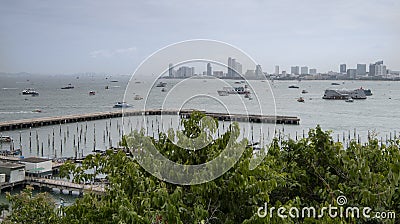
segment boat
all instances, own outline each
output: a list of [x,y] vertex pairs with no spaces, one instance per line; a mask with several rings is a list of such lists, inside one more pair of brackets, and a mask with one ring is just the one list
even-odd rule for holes
[[340,90],[336,89],[327,89],[324,94],[323,99],[330,99],[345,100],[350,98],[355,99],[366,99],[366,95],[363,89],[348,90],[344,89]]
[[309,92],[305,90],[302,90],[302,94],[305,94]]
[[298,89],[300,87],[293,85],[292,85],[287,88],[297,88]]
[[95,95],[96,94],[95,91],[90,91],[89,94],[91,96]]
[[362,87],[359,89],[363,89],[365,94],[367,96],[372,96],[373,95],[371,90],[369,89],[364,89]]
[[240,81],[236,81],[233,83],[237,84],[241,84],[241,82]]
[[35,109],[33,110],[32,111],[32,112],[37,113],[41,113],[43,111],[39,109]]
[[251,98],[250,94],[248,93],[247,92],[244,96],[244,98]]
[[73,87],[72,84],[67,84],[69,85],[61,88],[62,89],[74,89],[74,85]]
[[164,82],[160,82],[155,86],[158,87],[164,87],[168,84]]
[[127,108],[132,106],[130,105],[125,102],[118,102],[112,107],[115,108]]
[[109,86],[105,86],[105,89],[109,89]]
[[167,91],[164,87],[163,89],[162,87],[161,92],[166,92]]
[[353,98],[349,98],[344,101],[346,102],[354,102],[354,99]]
[[219,96],[228,96],[229,95],[228,92],[229,91],[223,90],[217,90]]
[[249,89],[248,91],[246,87],[225,87],[222,89],[228,92],[228,94],[250,94],[250,93]]
[[111,80],[113,81],[109,81],[115,83],[120,81],[116,80]]
[[300,97],[296,100],[299,102],[305,102],[305,101],[303,97]]
[[339,85],[341,84],[337,83],[333,82],[335,83],[331,83],[331,85]]
[[139,95],[135,95],[134,98],[134,100],[142,100],[143,98],[143,97]]
[[12,142],[12,138],[9,136],[0,136],[0,142]]
[[22,95],[29,95],[36,96],[40,94],[36,91],[36,90],[28,88],[29,89],[25,89],[22,91]]

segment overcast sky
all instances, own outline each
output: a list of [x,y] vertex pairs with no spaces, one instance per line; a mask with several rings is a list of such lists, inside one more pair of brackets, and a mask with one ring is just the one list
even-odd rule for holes
[[355,67],[356,63],[368,63],[383,59],[388,68],[400,70],[399,52],[400,28],[400,0],[278,0],[274,1],[252,0],[241,1],[225,0],[203,0],[199,1],[173,0],[159,1],[153,0],[99,1],[95,0],[71,1],[59,1],[47,0],[39,1],[27,0],[23,1],[3,0],[0,4],[0,72],[64,73],[89,72],[132,73],[141,61],[160,48],[178,41],[201,38],[223,41],[238,47],[250,55],[263,67],[264,71],[272,72],[275,65],[280,65],[282,70],[289,70],[291,65],[305,65],[316,68],[320,71],[337,70],[340,63],[347,63],[349,67]]

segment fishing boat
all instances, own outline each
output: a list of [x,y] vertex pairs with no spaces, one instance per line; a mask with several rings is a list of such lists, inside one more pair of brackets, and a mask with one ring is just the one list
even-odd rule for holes
[[25,88],[22,92],[22,95],[29,95],[36,96],[40,94],[36,91],[36,90],[28,88],[26,90]]
[[125,102],[118,102],[112,107],[115,108],[127,108],[132,106],[130,105]]
[[305,101],[303,97],[300,97],[296,100],[299,102],[305,102]]
[[43,111],[39,109],[35,109],[33,110],[32,111],[32,112],[37,113],[41,113]]
[[306,90],[302,90],[302,94],[305,94],[309,92]]
[[287,88],[294,88],[298,89],[300,87],[293,85],[291,85]]
[[91,96],[95,95],[96,94],[95,91],[90,91],[89,94]]
[[71,83],[66,86],[61,88],[62,89],[74,89],[74,85],[73,87]]
[[354,102],[354,99],[353,98],[349,98],[344,101],[346,102],[350,102],[350,103]]
[[0,136],[0,142],[12,142],[12,138],[9,136]]
[[105,89],[109,89],[109,86],[105,86]]
[[168,84],[167,83],[160,81],[162,82],[160,82],[155,86],[158,87],[164,87]]
[[167,91],[164,87],[163,89],[162,87],[161,92],[166,92]]
[[135,95],[134,98],[134,100],[142,100],[143,98],[143,97],[139,95]]
[[341,84],[337,83],[333,82],[335,83],[331,83],[331,85],[339,85]]

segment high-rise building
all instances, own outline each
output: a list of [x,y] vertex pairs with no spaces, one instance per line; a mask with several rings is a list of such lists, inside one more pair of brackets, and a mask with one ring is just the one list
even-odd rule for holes
[[347,64],[340,64],[340,73],[344,73],[343,74],[347,72],[346,65]]
[[171,62],[169,65],[169,70],[168,71],[170,79],[171,78],[175,77],[174,76],[173,64]]
[[274,75],[279,76],[280,72],[279,70],[279,66],[277,65],[276,64],[275,69]]
[[355,69],[347,69],[347,76],[350,78],[355,78],[356,74],[357,74],[357,70]]
[[210,63],[207,63],[207,71],[206,75],[208,76],[212,76],[213,72],[212,74],[212,68]]
[[369,76],[381,76],[386,75],[387,71],[386,66],[384,65],[382,60],[369,65]]
[[263,76],[263,74],[262,70],[261,65],[258,64],[257,66],[256,64],[255,75],[256,76],[259,78]]
[[303,66],[302,68],[301,66],[301,75],[307,75],[309,73],[308,68],[307,66]]
[[236,61],[236,59],[229,57],[228,60],[228,68],[227,77],[231,78],[236,77],[242,74],[242,64]]
[[291,69],[291,74],[293,74],[298,75],[299,73],[299,66],[292,66]]
[[194,75],[194,67],[183,66],[179,68],[176,73],[178,75],[176,76],[182,78],[186,77],[190,77]]
[[312,68],[312,69],[309,70],[309,74],[312,75],[318,74],[317,73],[317,69]]
[[357,64],[357,68],[356,70],[357,76],[362,76],[366,75],[366,64]]

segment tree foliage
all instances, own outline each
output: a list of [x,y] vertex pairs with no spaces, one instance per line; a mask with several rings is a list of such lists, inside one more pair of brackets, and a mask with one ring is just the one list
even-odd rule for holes
[[[366,223],[395,222],[394,219],[383,220],[345,217],[332,218],[327,215],[321,218],[295,217],[280,218],[276,214],[263,217],[257,215],[258,208],[266,203],[269,207],[300,208],[310,206],[318,208],[330,205],[338,206],[336,199],[342,195],[347,197],[346,206],[372,207],[373,211],[392,211],[400,214],[400,199],[399,188],[400,162],[399,141],[394,141],[386,146],[374,140],[364,144],[353,142],[345,149],[341,143],[333,141],[329,131],[325,132],[318,126],[308,132],[308,137],[298,140],[279,141],[275,139],[271,145],[258,153],[266,153],[264,160],[253,170],[249,169],[250,162],[254,157],[253,148],[247,145],[247,140],[239,142],[245,149],[238,162],[223,175],[212,181],[196,185],[176,185],[161,180],[145,171],[132,156],[120,151],[115,153],[109,149],[104,155],[89,155],[80,167],[70,163],[65,164],[61,171],[62,175],[75,182],[84,183],[92,182],[99,173],[107,176],[109,184],[105,195],[86,194],[72,205],[64,209],[65,215],[58,220],[55,218],[55,210],[48,207],[52,204],[38,205],[38,199],[31,197],[26,191],[11,199],[13,211],[10,220],[24,213],[24,209],[36,211],[47,209],[53,213],[45,216],[62,223],[301,223]],[[238,127],[234,125],[228,131],[213,141],[202,150],[192,151],[180,148],[173,143],[167,135],[172,133],[160,133],[158,140],[151,139],[157,150],[172,161],[182,164],[201,164],[216,158],[225,148],[229,142],[230,137]],[[202,132],[202,114],[196,114],[184,123],[186,136],[192,138],[208,132]],[[121,141],[121,145],[140,149],[140,143],[133,141],[145,133],[136,131]],[[30,216],[29,220],[39,219],[39,216]],[[89,174],[85,170],[93,170]]]

